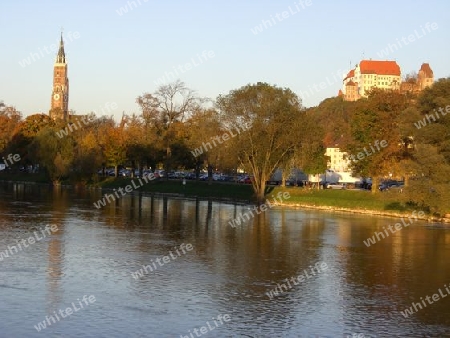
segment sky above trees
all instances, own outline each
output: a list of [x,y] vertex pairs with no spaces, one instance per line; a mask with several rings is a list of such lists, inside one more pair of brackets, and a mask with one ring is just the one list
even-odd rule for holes
[[[341,86],[341,76],[362,59],[392,59],[398,62],[404,74],[418,70],[422,62],[429,62],[437,79],[449,76],[450,48],[448,44],[450,3],[443,1],[391,1],[383,0],[375,2],[299,0],[263,1],[169,1],[122,0],[87,2],[74,1],[7,1],[0,2],[2,33],[0,39],[3,50],[0,65],[0,100],[17,108],[25,117],[37,112],[47,113],[50,107],[53,65],[56,53],[51,47],[59,40],[60,31],[63,27],[70,85],[69,107],[81,115],[95,110],[98,115],[114,116],[117,121],[123,113],[139,113],[136,98],[146,92],[154,92],[159,85],[180,79],[201,96],[215,99],[218,95],[250,83],[263,82],[289,88],[301,97],[305,106],[315,106],[324,99],[336,95]],[[426,23],[436,23],[438,29],[426,30]],[[404,40],[411,34],[416,36],[415,41]],[[113,110],[105,108],[108,103],[118,107]]]

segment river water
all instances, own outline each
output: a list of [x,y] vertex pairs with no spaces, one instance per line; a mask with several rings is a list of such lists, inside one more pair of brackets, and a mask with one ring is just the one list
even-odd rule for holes
[[[232,228],[228,222],[243,213],[248,213],[249,206],[206,201],[135,195],[128,195],[98,210],[93,205],[101,196],[101,192],[18,184],[2,184],[0,188],[0,319],[0,337],[325,337],[450,337],[450,228],[411,219],[411,224],[367,247],[363,241],[400,220],[389,218],[277,208],[273,208]],[[401,313],[414,302],[418,303],[406,317]],[[431,298],[435,293],[440,297],[433,302]]]

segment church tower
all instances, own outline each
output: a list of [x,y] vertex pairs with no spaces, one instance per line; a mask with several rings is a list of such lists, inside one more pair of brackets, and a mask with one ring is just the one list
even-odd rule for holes
[[53,87],[51,100],[51,104],[50,117],[55,120],[56,119],[68,120],[68,110],[69,88],[69,82],[68,77],[67,66],[64,49],[64,45],[63,38],[61,32],[61,37],[59,49],[56,58],[54,66],[53,81]]

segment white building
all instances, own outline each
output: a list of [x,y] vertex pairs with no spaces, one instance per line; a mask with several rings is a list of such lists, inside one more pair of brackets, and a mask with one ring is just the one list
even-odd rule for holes
[[339,147],[327,147],[326,150],[325,156],[329,157],[327,164],[327,168],[332,170],[335,171],[341,172],[345,172],[349,171],[349,168],[350,162],[347,158],[347,153],[345,152],[341,152]]

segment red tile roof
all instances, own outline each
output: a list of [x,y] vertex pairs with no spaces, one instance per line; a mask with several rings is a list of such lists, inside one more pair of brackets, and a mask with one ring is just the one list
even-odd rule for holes
[[400,76],[400,68],[396,61],[381,61],[365,60],[360,61],[360,68],[361,74],[366,74],[389,75],[393,75]]
[[423,63],[421,66],[419,73],[421,70],[425,75],[425,76],[429,78],[433,77],[433,72],[430,67],[428,63]]
[[344,81],[349,78],[350,78],[354,77],[354,69],[352,69],[352,71],[351,69],[345,78]]
[[356,86],[356,83],[350,80],[346,85],[347,86]]

